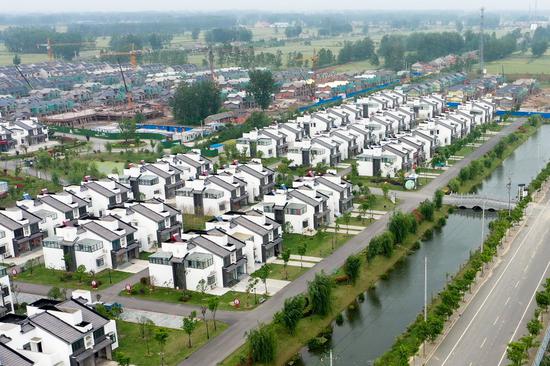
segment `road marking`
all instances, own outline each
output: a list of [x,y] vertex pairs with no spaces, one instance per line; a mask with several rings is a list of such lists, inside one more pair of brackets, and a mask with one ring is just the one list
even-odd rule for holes
[[494,325],[496,325],[497,321],[498,323],[499,317],[498,315],[493,324]]
[[517,288],[520,283],[520,281],[518,280],[514,287],[515,288]]
[[[549,266],[550,268],[550,262],[549,262],[546,267],[542,274],[532,295],[523,313],[521,318],[518,323],[515,329],[513,334],[508,343],[510,343],[514,338],[530,306],[534,299],[537,292],[537,290],[540,286],[543,280],[546,276],[546,271],[547,273]],[[502,355],[500,360],[497,366],[500,366],[506,356],[507,352],[505,351]]]
[[487,337],[485,337],[481,345],[480,344],[480,349],[483,348],[483,347],[487,340]]
[[509,297],[508,297],[504,305],[507,305],[511,298]]
[[[462,333],[457,341],[450,351],[445,359],[441,365],[444,366],[451,356],[456,348],[471,326],[483,308],[485,304],[491,296],[493,292],[500,282],[509,267],[513,262],[520,250],[527,240],[531,231],[537,226],[533,223],[529,228],[526,234],[521,241],[513,255],[509,260],[509,261],[487,295],[472,318],[469,322],[466,328]],[[537,217],[534,221],[538,221],[542,217],[542,213],[539,213]]]

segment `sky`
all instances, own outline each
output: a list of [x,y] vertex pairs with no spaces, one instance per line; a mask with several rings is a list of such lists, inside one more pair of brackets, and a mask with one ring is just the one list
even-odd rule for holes
[[[15,1],[3,0],[0,9],[0,13],[43,12],[70,12],[103,11],[107,12],[120,11],[144,11],[148,10],[167,11],[208,11],[237,9],[285,11],[307,11],[330,10],[359,9],[369,10],[382,9],[394,10],[413,9],[423,10],[428,9],[464,9],[468,10],[477,9],[483,6],[489,10],[511,10],[515,9],[528,10],[530,1],[534,4],[535,0],[519,1],[515,0],[451,0],[394,0],[390,1],[368,0],[262,0],[157,0],[153,1],[137,0],[30,0]],[[544,0],[539,0],[539,7],[543,9]]]

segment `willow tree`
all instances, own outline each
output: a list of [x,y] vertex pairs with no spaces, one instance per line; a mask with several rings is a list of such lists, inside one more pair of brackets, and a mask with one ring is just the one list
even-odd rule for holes
[[258,328],[250,331],[247,336],[250,354],[254,362],[265,364],[268,364],[274,361],[276,356],[276,343],[275,334],[269,326],[261,324]]
[[314,280],[308,283],[308,293],[312,307],[312,312],[319,315],[324,316],[328,314],[332,308],[332,290],[333,284],[331,278],[323,272],[316,274]]

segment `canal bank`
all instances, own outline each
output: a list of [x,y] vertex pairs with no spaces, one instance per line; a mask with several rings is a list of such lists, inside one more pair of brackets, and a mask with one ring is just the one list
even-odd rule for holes
[[[427,262],[444,263],[450,259],[445,251],[446,243],[458,243],[454,249],[458,250],[462,249],[460,260],[442,272],[437,266],[433,271],[428,270],[428,293],[436,293],[444,287],[448,274],[456,274],[459,265],[463,264],[469,258],[469,252],[478,248],[481,243],[481,228],[480,215],[470,211],[471,220],[459,220],[454,217],[463,213],[452,214],[449,218],[448,223],[441,232],[441,236],[434,236],[433,240],[445,244],[433,247],[429,241],[423,244],[420,251],[408,257],[404,263],[411,262],[411,268],[416,268],[416,274],[404,272],[403,276],[410,277],[411,281],[394,276],[399,272],[399,265],[387,281],[380,281],[376,291],[367,292],[366,301],[357,307],[350,321],[346,320],[341,326],[335,325],[331,343],[335,365],[367,365],[391,347],[395,340],[417,316],[423,307],[423,277],[423,260],[424,256],[420,254],[426,250],[431,254]],[[528,184],[538,173],[550,156],[550,146],[542,147],[542,142],[550,139],[550,125],[544,125],[507,157],[499,167],[484,182],[478,189],[481,194],[486,194],[492,197],[504,199],[508,195],[506,187],[509,175],[513,177],[511,187],[511,194],[515,194],[518,184]],[[311,352],[305,347],[300,353],[304,365],[325,365],[326,355],[322,352]],[[371,301],[380,306],[373,308]],[[452,235],[453,232],[460,233],[459,237]]]

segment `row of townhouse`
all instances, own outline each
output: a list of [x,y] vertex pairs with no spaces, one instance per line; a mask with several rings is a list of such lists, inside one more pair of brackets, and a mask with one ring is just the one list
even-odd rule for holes
[[26,120],[17,120],[9,122],[0,120],[0,152],[7,152],[11,150],[19,150],[43,143],[48,141],[48,130],[46,126],[39,123],[35,118],[33,118]]
[[362,176],[374,176],[395,177],[399,171],[407,172],[429,161],[438,147],[446,146],[467,135],[477,126],[490,122],[493,118],[495,111],[495,106],[491,101],[485,100],[470,101],[460,106],[455,110],[450,111],[440,108],[439,97],[432,104],[436,113],[421,122],[412,130],[407,132],[394,134],[379,141],[365,149],[357,158],[358,173]]
[[228,288],[234,286],[246,275],[253,272],[264,263],[280,254],[282,250],[282,229],[281,225],[260,211],[253,210],[245,212],[229,211],[206,222],[206,230],[199,230],[187,231],[178,238],[174,238],[162,243],[162,250],[158,251],[149,257],[149,271],[151,275],[151,280],[156,286],[195,290],[202,285],[211,288],[221,287]]
[[293,187],[286,189],[278,189],[264,196],[263,201],[253,207],[284,227],[287,232],[292,233],[311,235],[315,233],[319,228],[327,226],[334,222],[335,218],[351,210],[353,206],[352,184],[334,174],[326,174],[318,176],[310,175],[296,179],[293,183]]

